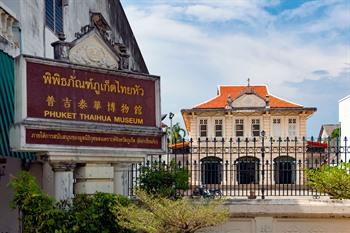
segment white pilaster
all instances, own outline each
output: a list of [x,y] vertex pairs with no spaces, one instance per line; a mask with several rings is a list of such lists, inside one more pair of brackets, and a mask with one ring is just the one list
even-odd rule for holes
[[76,164],[53,164],[52,167],[53,167],[54,175],[54,186],[55,184],[54,192],[56,201],[60,200],[64,200],[68,199],[73,198],[74,194],[73,193],[73,182],[74,184],[73,176],[73,172],[75,165]]
[[128,182],[128,174],[130,166],[130,164],[128,163],[116,163],[118,164],[113,164],[114,170],[114,193],[118,194],[127,195],[128,195],[128,187],[129,189]]
[[43,190],[48,194],[52,196],[56,195],[55,194],[54,190],[55,186],[54,181],[54,172],[49,162],[44,162],[43,165]]

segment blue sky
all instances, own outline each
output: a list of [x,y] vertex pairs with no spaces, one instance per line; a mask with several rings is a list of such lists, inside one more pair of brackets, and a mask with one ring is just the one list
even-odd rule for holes
[[161,76],[162,90],[162,112],[167,113],[171,111],[176,114],[175,121],[182,122],[180,109],[191,107],[215,96],[218,84],[229,85],[245,84],[248,77],[252,84],[267,84],[272,94],[309,107],[317,107],[318,111],[308,120],[308,136],[317,135],[322,123],[338,123],[338,100],[350,94],[350,0],[318,0],[312,1],[290,0],[175,0],[171,1],[161,0],[121,0],[147,65],[151,73]]

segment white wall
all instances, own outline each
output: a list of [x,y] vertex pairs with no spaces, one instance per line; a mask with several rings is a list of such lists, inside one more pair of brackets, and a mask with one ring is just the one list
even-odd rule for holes
[[272,132],[272,121],[275,117],[281,119],[281,137],[284,138],[291,135],[288,135],[288,119],[292,118],[296,118],[296,131],[297,137],[301,138],[306,135],[304,127],[306,124],[306,118],[303,118],[298,115],[285,116],[281,115],[265,115],[267,116],[261,115],[239,116],[233,115],[222,115],[215,114],[211,115],[205,115],[207,116],[198,115],[191,118],[191,131],[189,134],[189,138],[193,138],[195,141],[199,136],[199,123],[201,119],[207,119],[208,123],[207,127],[208,131],[207,133],[209,139],[213,139],[215,137],[215,133],[214,129],[215,125],[215,119],[223,119],[223,135],[225,139],[235,138],[235,119],[244,119],[244,137],[252,138],[251,123],[252,119],[260,119],[260,131],[264,130],[267,137],[275,137]]
[[[350,139],[350,95],[340,100],[339,101],[339,121],[341,125],[341,146],[343,146],[344,148],[345,144],[344,137],[348,137],[348,141]],[[348,153],[347,152],[346,159],[348,162],[350,158],[350,154]],[[343,161],[345,158],[345,154],[343,149],[342,158]],[[349,147],[350,146],[350,142],[349,141],[347,143],[347,147]]]
[[324,199],[320,200],[305,200],[307,199],[293,200],[284,199],[276,200],[227,200],[224,206],[230,211],[230,219],[225,223],[220,225],[199,230],[198,233],[349,233],[350,225],[350,214],[349,216],[350,205],[349,201],[336,201]]
[[[126,45],[130,54],[130,59],[129,63],[130,67],[133,71],[140,71],[146,73],[143,63],[142,57],[139,51],[138,46],[134,38],[130,28],[119,5],[118,1],[110,0],[66,0],[67,4],[63,6],[63,21],[64,33],[66,37],[66,41],[70,42],[75,39],[75,33],[80,32],[81,27],[88,25],[90,22],[90,17],[89,12],[98,12],[102,14],[111,27],[115,41]],[[0,2],[4,3],[9,9],[15,13],[20,23],[21,32],[21,53],[40,57],[53,58],[53,50],[51,43],[58,41],[58,36],[45,26],[45,0],[0,0]]]

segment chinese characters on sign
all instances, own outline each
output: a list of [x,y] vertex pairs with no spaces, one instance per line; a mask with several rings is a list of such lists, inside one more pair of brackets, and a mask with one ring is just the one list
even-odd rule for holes
[[156,126],[156,86],[155,79],[135,77],[131,75],[128,76],[116,73],[100,73],[97,71],[89,71],[64,67],[28,62],[27,65],[27,96],[28,102],[27,111],[28,117],[53,119],[62,120],[85,121],[100,123],[119,124],[146,126]]

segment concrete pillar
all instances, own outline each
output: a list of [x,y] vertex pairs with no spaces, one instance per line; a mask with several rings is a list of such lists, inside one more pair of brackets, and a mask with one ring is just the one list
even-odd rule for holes
[[75,193],[80,194],[93,194],[97,192],[113,193],[113,168],[111,164],[107,163],[100,164],[96,163],[88,163],[83,166],[76,168],[75,176],[76,182],[74,187]]
[[113,176],[114,184],[114,188],[113,192],[117,194],[126,195],[128,195],[129,194],[128,189],[129,189],[128,180],[128,175],[131,164],[127,163],[116,163],[118,164],[113,164],[114,170],[114,178]]
[[54,164],[52,165],[54,173],[54,195],[56,200],[62,200],[69,199],[74,197],[73,190],[73,186],[74,180],[73,175],[73,171],[75,167],[75,164],[57,163],[59,164]]
[[43,165],[43,175],[42,179],[43,191],[50,195],[50,196],[54,196],[55,195],[54,188],[54,173],[52,168],[49,162],[44,162]]

